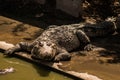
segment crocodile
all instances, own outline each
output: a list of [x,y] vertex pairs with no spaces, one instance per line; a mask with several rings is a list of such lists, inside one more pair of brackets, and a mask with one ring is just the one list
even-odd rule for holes
[[21,42],[17,44],[16,45],[16,46],[9,49],[5,51],[6,56],[7,55],[11,55],[15,52],[23,50],[26,51],[30,52],[33,59],[37,59],[51,61],[62,61],[69,60],[71,59],[71,55],[70,52],[78,48],[82,47],[83,49],[88,51],[93,49],[95,46],[91,44],[90,38],[89,37],[103,36],[111,34],[114,32],[114,25],[113,23],[109,21],[105,21],[98,24],[89,24],[85,25],[77,24],[68,25],[56,26],[55,25],[51,26],[47,29],[36,39],[32,42],[31,43],[25,42]]

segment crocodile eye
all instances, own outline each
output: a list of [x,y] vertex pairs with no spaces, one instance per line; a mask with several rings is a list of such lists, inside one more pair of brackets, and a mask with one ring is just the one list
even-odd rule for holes
[[42,48],[43,45],[40,41],[39,46],[41,46]]
[[56,49],[56,46],[52,46],[53,49]]

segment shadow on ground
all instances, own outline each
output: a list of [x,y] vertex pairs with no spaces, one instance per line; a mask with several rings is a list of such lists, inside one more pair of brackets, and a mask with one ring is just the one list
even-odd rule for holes
[[112,59],[107,61],[110,63],[120,63],[120,44],[119,46],[120,42],[120,34],[116,34],[116,35],[109,36],[105,38],[99,38],[94,40],[93,43],[95,45],[99,47],[105,48],[107,51],[100,51],[100,56],[106,57],[110,57],[111,55]]
[[69,15],[61,11],[57,10],[55,11],[57,12],[51,13],[44,13],[40,12],[42,13],[37,13],[31,14],[30,12],[30,15],[27,11],[27,13],[15,12],[17,13],[13,12],[13,13],[10,11],[0,12],[0,15],[11,18],[24,23],[39,27],[40,28],[45,29],[50,25],[61,25],[65,24],[63,25],[68,24],[79,23],[81,21],[80,18],[76,18]]

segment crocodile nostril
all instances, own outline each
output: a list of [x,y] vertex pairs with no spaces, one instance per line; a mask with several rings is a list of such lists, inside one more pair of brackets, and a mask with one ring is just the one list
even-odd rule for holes
[[44,53],[44,59],[47,60],[51,60],[52,58],[52,57],[49,53],[45,52],[47,53]]

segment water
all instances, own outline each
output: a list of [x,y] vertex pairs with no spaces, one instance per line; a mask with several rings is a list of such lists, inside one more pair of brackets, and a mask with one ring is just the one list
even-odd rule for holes
[[11,67],[15,68],[15,72],[13,73],[9,73],[4,75],[0,75],[0,80],[73,80],[69,78],[68,77],[58,74],[50,70],[49,70],[37,65],[24,61],[17,58],[11,57],[12,58],[7,58],[2,55],[2,53],[0,53],[0,69],[8,68]]

